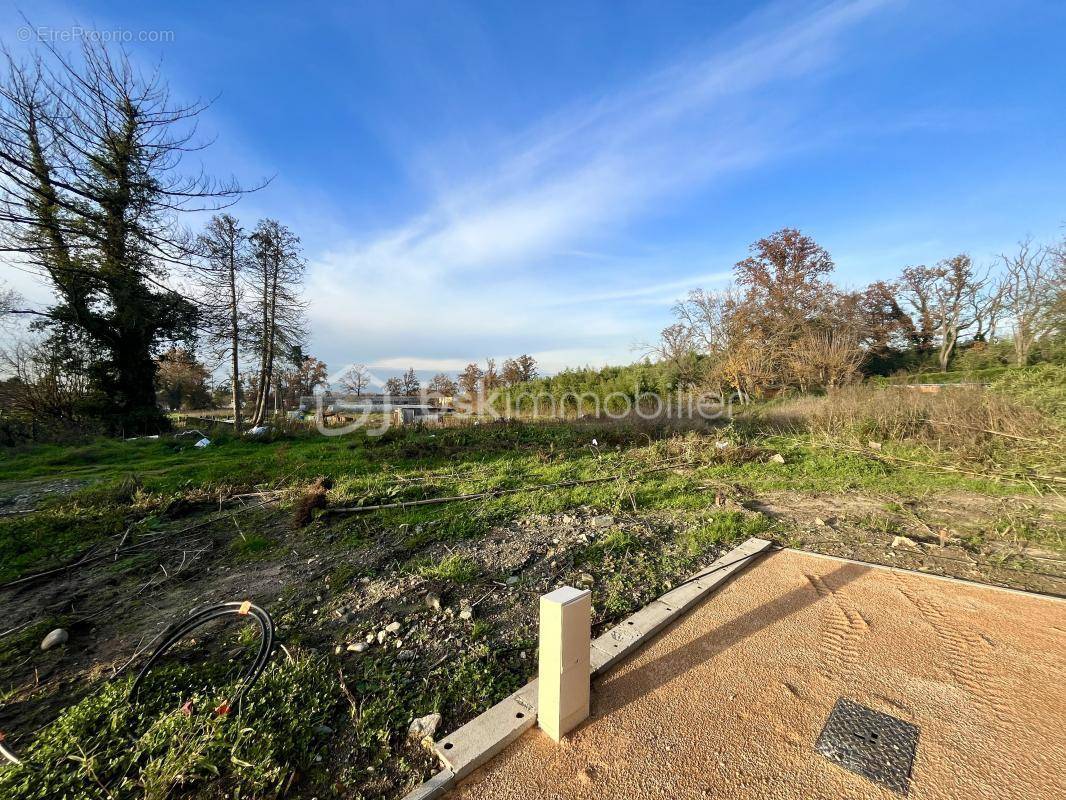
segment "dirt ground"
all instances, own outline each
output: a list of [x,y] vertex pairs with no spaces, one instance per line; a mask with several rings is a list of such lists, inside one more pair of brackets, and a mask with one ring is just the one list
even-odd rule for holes
[[1025,495],[992,497],[968,492],[935,493],[913,499],[853,492],[838,494],[814,494],[791,492],[772,492],[745,502],[748,507],[768,515],[784,525],[790,545],[822,553],[939,574],[1005,587],[1055,594],[1066,593],[1066,501],[1062,497]]
[[[149,536],[137,554],[60,572],[36,583],[0,592],[0,679],[5,693],[0,709],[0,730],[7,730],[16,746],[90,689],[87,677],[116,675],[167,625],[200,605],[249,597],[275,614],[281,638],[344,660],[357,657],[347,649],[398,621],[402,628],[387,644],[410,654],[409,670],[428,676],[441,665],[488,644],[517,682],[535,671],[536,596],[563,582],[606,581],[617,564],[605,563],[597,574],[580,558],[588,546],[612,534],[669,538],[683,521],[675,512],[615,514],[585,508],[511,521],[474,540],[434,544],[417,554],[430,563],[458,555],[477,564],[479,577],[463,585],[417,574],[387,535],[371,542],[347,543],[322,523],[293,531],[290,513],[267,504],[251,521],[227,519],[189,530],[215,513],[211,508],[185,508],[158,531],[158,551]],[[1032,541],[1024,532],[1062,530],[1063,501],[1052,497],[991,498],[961,493],[906,500],[853,493],[832,496],[779,492],[756,498],[723,494],[722,504],[764,514],[776,523],[770,533],[784,543],[824,552],[1039,591],[1066,593],[1066,556],[1045,543]],[[17,510],[29,509],[44,491],[70,492],[71,487],[61,481],[56,486],[21,486],[8,494]],[[251,556],[238,554],[233,545],[254,529],[275,543],[267,552]],[[36,645],[49,628],[61,625],[71,632],[68,646],[42,653]],[[648,601],[647,587],[636,586],[625,600],[637,607]],[[472,609],[472,620],[459,619],[464,603]],[[443,733],[466,720],[445,719]],[[1003,527],[1010,519],[1018,520],[1018,534]],[[612,621],[598,608],[598,625]]]
[[559,745],[535,728],[453,792],[455,800],[642,798],[893,798],[899,795],[827,760],[813,749],[836,699],[844,697],[917,725],[920,731],[908,796],[917,800],[968,798],[1058,799],[1066,795],[1066,698],[1061,689],[1066,667],[1066,603],[1062,601],[882,569],[785,550],[765,558],[716,593],[637,656],[594,683],[592,718]]

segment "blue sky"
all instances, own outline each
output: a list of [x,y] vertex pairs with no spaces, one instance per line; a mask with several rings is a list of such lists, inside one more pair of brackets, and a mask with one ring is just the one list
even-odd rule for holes
[[[670,305],[692,287],[720,287],[750,242],[783,226],[799,227],[828,248],[838,264],[837,282],[852,287],[963,251],[985,264],[1021,237],[1059,238],[1066,220],[1066,3],[869,0],[776,3],[684,2],[373,2],[300,4],[259,2],[112,3],[38,3],[5,6],[3,41],[19,51],[20,6],[37,28],[168,31],[166,43],[129,45],[138,61],[159,62],[178,98],[217,97],[200,128],[218,140],[203,157],[208,169],[249,183],[273,174],[271,186],[243,200],[234,212],[251,226],[259,216],[275,216],[301,234],[308,259],[313,351],[334,369],[352,361],[370,363],[385,375],[411,364],[421,371],[455,370],[471,359],[533,353],[545,367],[630,362],[670,319]],[[34,300],[48,297],[14,272],[9,279]]]

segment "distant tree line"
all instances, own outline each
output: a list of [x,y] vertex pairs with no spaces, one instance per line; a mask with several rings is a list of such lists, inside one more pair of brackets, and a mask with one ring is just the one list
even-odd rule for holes
[[499,406],[525,408],[537,396],[551,397],[580,409],[582,397],[599,399],[601,408],[628,403],[645,393],[666,394],[682,391],[707,391],[724,397],[759,398],[784,391],[826,390],[870,376],[960,367],[977,368],[1009,363],[1022,366],[1038,361],[1066,361],[1066,245],[1040,246],[1028,240],[987,268],[977,268],[966,253],[929,265],[908,266],[892,281],[878,281],[858,291],[838,288],[829,280],[835,266],[829,253],[810,237],[788,227],[752,244],[748,257],[735,264],[732,284],[719,291],[695,290],[673,307],[675,321],[662,331],[658,341],[645,347],[645,361],[631,366],[570,370],[520,386],[500,397]]
[[828,251],[796,229],[784,229],[751,245],[749,257],[735,264],[733,284],[720,292],[696,290],[674,307],[676,322],[665,329],[653,352],[678,367],[680,382],[746,398],[789,389],[830,389],[868,375],[928,369],[948,370],[963,352],[983,352],[1008,338],[1016,365],[1028,365],[1040,346],[1062,341],[1066,300],[1066,264],[1063,247],[1044,247],[1025,241],[994,265],[978,269],[966,253],[930,265],[907,266],[895,280],[875,282],[857,292],[837,288],[829,279],[835,267]]
[[[454,378],[447,373],[441,372],[434,375],[425,386],[425,391],[432,396],[443,397],[464,396],[468,398],[486,397],[498,388],[513,386],[533,380],[537,375],[537,363],[533,356],[525,354],[506,359],[498,369],[494,358],[486,358],[483,368],[476,362],[471,362]],[[357,396],[361,395],[370,388],[372,376],[366,364],[356,364],[347,368],[338,378],[337,385],[341,390]],[[381,389],[384,394],[395,396],[412,396],[420,394],[424,386],[411,366],[402,375],[389,377],[382,384]]]

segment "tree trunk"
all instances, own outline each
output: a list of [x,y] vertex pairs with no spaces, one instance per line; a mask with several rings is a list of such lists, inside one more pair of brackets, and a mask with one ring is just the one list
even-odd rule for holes
[[939,353],[939,363],[941,372],[946,372],[958,337],[957,331],[952,330],[944,334]]
[[266,417],[268,397],[273,379],[273,370],[275,353],[276,313],[277,296],[280,265],[276,259],[271,271],[264,280],[263,342],[263,353],[260,380],[260,394],[257,400],[255,425],[262,425]]
[[262,292],[261,349],[256,402],[253,417],[252,426],[262,426],[265,414],[265,395],[269,391],[268,358],[268,352],[272,335],[269,317],[270,271],[264,271]]
[[230,255],[229,271],[231,346],[231,387],[234,416],[234,429],[237,434],[241,434],[241,420],[240,391],[238,370],[239,350],[239,339],[238,316],[236,285],[236,272],[235,255],[231,248]]

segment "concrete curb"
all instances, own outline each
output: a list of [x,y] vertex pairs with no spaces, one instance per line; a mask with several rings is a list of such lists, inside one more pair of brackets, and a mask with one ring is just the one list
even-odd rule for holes
[[[601,675],[620,661],[634,654],[657,634],[714,590],[725,583],[773,546],[772,542],[756,538],[751,538],[628,618],[593,641],[590,647],[590,673],[592,677]],[[442,796],[460,780],[485,763],[534,726],[537,720],[538,682],[534,680],[435,744],[433,750],[444,766],[443,770],[405,796],[402,800],[434,800]]]

